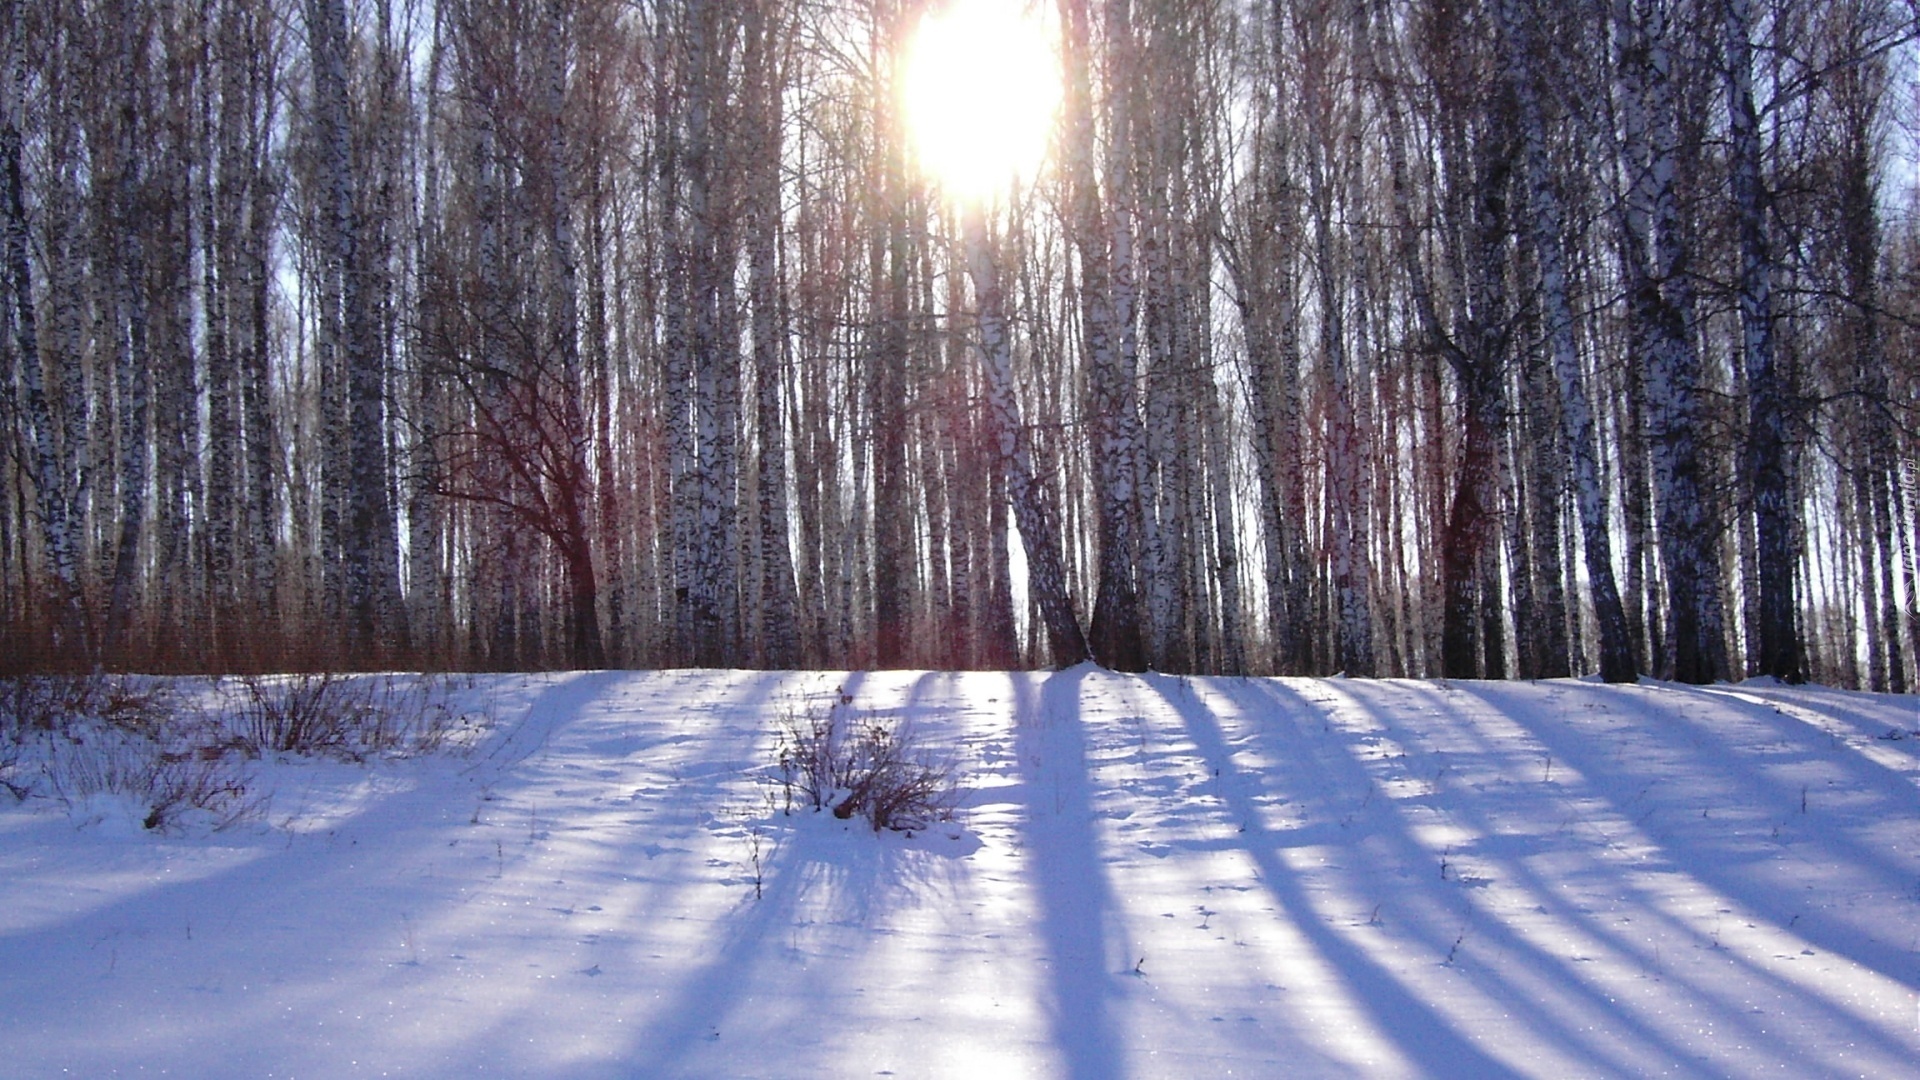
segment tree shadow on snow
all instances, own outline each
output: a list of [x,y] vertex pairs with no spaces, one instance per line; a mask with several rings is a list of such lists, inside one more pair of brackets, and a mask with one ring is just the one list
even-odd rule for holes
[[1130,947],[1121,939],[1116,907],[1097,845],[1086,740],[1080,710],[1081,688],[1089,668],[1084,665],[1049,675],[1012,675],[1018,768],[1027,798],[1025,861],[1037,893],[1043,939],[1050,961],[1048,1014],[1054,1042],[1074,1080],[1118,1080],[1126,1073],[1110,1009],[1122,992],[1116,978]]
[[[155,879],[63,921],[0,939],[0,968],[12,948],[28,949],[43,959],[77,950],[75,959],[102,972],[90,986],[68,977],[60,986],[77,990],[76,999],[46,987],[0,1004],[14,1030],[33,1031],[40,1045],[57,1047],[78,1072],[109,1072],[133,1058],[143,1069],[192,1073],[209,1059],[209,1045],[253,1054],[249,1064],[235,1063],[235,1073],[273,1066],[276,1047],[300,1038],[286,1016],[313,1018],[362,1012],[366,994],[390,971],[391,964],[371,959],[391,950],[405,920],[432,921],[437,912],[407,907],[426,895],[408,875],[452,858],[442,843],[448,824],[465,814],[451,792],[468,783],[478,792],[534,753],[606,691],[612,672],[553,676],[459,768],[431,760],[363,770],[363,796],[320,829],[223,834],[197,842],[141,837],[123,858],[129,866],[156,866]],[[243,849],[247,854],[215,873],[163,877],[169,860],[198,863],[190,854],[153,855],[149,843]],[[369,1051],[318,1040],[316,1029],[300,1047],[300,1060],[321,1072]],[[283,793],[270,812],[272,821],[298,821],[308,810]],[[314,942],[313,926],[328,927],[323,949],[282,949]],[[142,1000],[156,987],[171,991],[160,1004]],[[419,1046],[394,1048],[418,1059]]]
[[[1267,827],[1254,799],[1272,781],[1271,770],[1243,775],[1214,712],[1186,689],[1186,681],[1150,675],[1145,680],[1179,718],[1189,739],[1219,783],[1214,786],[1239,828],[1237,844],[1257,868],[1259,879],[1291,924],[1345,982],[1351,999],[1373,1015],[1378,1030],[1395,1044],[1405,1058],[1430,1074],[1496,1078],[1520,1075],[1479,1046],[1453,1022],[1380,965],[1363,948],[1327,920],[1279,852],[1297,841]],[[1279,790],[1309,791],[1328,784],[1328,771],[1337,787],[1365,786],[1365,777],[1338,775],[1353,768],[1350,758],[1319,754],[1311,761],[1300,761],[1299,751],[1313,745],[1316,733],[1298,731],[1265,733],[1279,736],[1280,746],[1264,757],[1282,763]],[[1289,718],[1312,716],[1309,705],[1276,682],[1262,680],[1255,684],[1268,703],[1252,702],[1255,710]],[[1323,775],[1286,783],[1285,769],[1315,769]],[[1402,835],[1388,838],[1399,847],[1413,843]]]
[[[717,934],[708,958],[659,992],[665,1009],[631,1045],[632,1076],[830,1076],[844,1073],[842,1037],[867,1026],[865,989],[890,990],[887,974],[870,966],[894,916],[948,885],[955,853],[966,851],[892,832],[874,833],[863,819],[841,821],[824,812],[796,807],[789,814],[776,811],[764,823],[768,838],[757,896],[752,885],[740,884],[735,906],[712,921]],[[867,673],[849,673],[836,690],[860,702],[866,697]],[[909,705],[876,710],[911,714]]]

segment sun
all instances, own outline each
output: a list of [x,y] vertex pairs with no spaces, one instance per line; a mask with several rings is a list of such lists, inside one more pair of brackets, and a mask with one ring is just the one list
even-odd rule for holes
[[970,201],[987,200],[1005,191],[1012,182],[1032,179],[1047,154],[1061,92],[1060,64],[1051,26],[1019,0],[949,0],[922,17],[906,48],[900,86],[900,101],[908,134],[921,170],[953,198]]

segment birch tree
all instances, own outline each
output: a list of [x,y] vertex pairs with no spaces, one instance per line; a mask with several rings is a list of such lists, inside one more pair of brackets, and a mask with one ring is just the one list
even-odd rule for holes
[[967,270],[973,286],[981,363],[984,379],[987,432],[1023,544],[1028,566],[1028,587],[1041,613],[1053,663],[1064,668],[1091,656],[1070,599],[1059,544],[1057,512],[1035,468],[1029,432],[1024,427],[1013,381],[1011,346],[1000,273],[983,211],[975,205],[962,210]]
[[747,222],[757,453],[756,471],[760,578],[761,662],[772,668],[794,667],[800,659],[796,586],[790,546],[786,425],[783,391],[787,368],[786,306],[779,265],[779,245],[782,226],[781,184],[784,52],[782,44],[791,28],[782,6],[768,2],[751,5],[746,16],[746,104],[743,117],[749,157]]
[[1646,420],[1652,459],[1673,677],[1684,682],[1710,682],[1728,675],[1720,568],[1716,554],[1718,526],[1701,442],[1701,363],[1694,337],[1695,288],[1677,187],[1682,164],[1673,81],[1672,27],[1668,0],[1613,0],[1617,99],[1624,178],[1623,223],[1634,353],[1645,364],[1647,380]]
[[378,246],[369,243],[370,224],[361,219],[362,192],[353,147],[349,58],[352,46],[343,0],[302,0],[311,73],[312,112],[320,204],[318,245],[320,276],[316,333],[324,367],[345,381],[345,412],[335,419],[343,424],[330,446],[344,446],[345,462],[335,464],[336,489],[331,498],[344,506],[339,556],[347,629],[347,654],[356,662],[370,662],[385,647],[405,644],[404,610],[399,606],[396,517],[390,495],[386,447],[385,365],[375,316]]
[[1086,0],[1062,0],[1061,11],[1066,90],[1063,159],[1071,209],[1070,231],[1079,257],[1080,314],[1090,399],[1098,531],[1098,580],[1089,638],[1095,658],[1114,670],[1141,670],[1146,664],[1140,618],[1136,484],[1140,422],[1134,397],[1137,355],[1130,341],[1132,227],[1128,211],[1130,183],[1126,148],[1133,138],[1130,79],[1134,77],[1136,62],[1126,0],[1107,3],[1104,29],[1106,126],[1105,188],[1101,186],[1095,110],[1094,16]]
[[[0,230],[4,237],[8,360],[7,385],[20,384],[25,399],[17,405],[27,432],[32,485],[54,587],[50,602],[54,635],[49,658],[62,666],[86,664],[96,659],[88,631],[80,588],[78,503],[83,494],[84,474],[74,469],[79,447],[73,444],[73,432],[57,422],[48,388],[49,356],[42,353],[22,158],[21,114],[31,101],[23,52],[28,46],[28,28],[19,6],[10,4],[0,14],[0,124]],[[55,353],[52,368],[67,385],[78,377],[77,364],[62,371]]]
[[1512,83],[1525,150],[1532,221],[1532,241],[1539,266],[1541,303],[1558,396],[1562,430],[1572,461],[1574,495],[1578,508],[1586,572],[1599,630],[1600,673],[1607,682],[1631,682],[1637,675],[1630,633],[1614,573],[1607,498],[1602,486],[1594,418],[1579,357],[1567,278],[1564,211],[1549,165],[1545,117],[1536,79],[1537,46],[1529,11],[1521,11],[1520,0],[1500,0],[1499,12],[1507,45],[1507,71]]

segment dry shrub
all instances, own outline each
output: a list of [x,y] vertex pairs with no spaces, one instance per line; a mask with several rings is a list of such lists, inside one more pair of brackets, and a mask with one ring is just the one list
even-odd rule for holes
[[265,798],[252,793],[249,760],[269,753],[353,760],[431,752],[468,739],[485,728],[479,717],[455,710],[447,680],[433,677],[305,675],[242,679],[238,702],[216,681],[212,693],[184,700],[169,682],[144,677],[40,676],[0,680],[0,786],[22,801],[36,796],[58,799],[77,817],[130,816],[148,829],[225,828],[263,814]]
[[183,708],[166,683],[150,678],[99,675],[35,676],[0,681],[0,783],[20,801],[38,795],[57,799],[78,815],[113,800],[148,829],[165,830],[193,818],[216,830],[252,818],[261,800],[248,792],[249,777],[239,763],[207,748],[218,741],[218,724],[195,710]]
[[0,785],[21,802],[37,792],[49,778],[48,767],[91,739],[120,735],[150,742],[160,739],[176,706],[164,684],[149,679],[93,674],[89,675],[36,675],[0,680]]
[[124,730],[148,734],[156,732],[175,711],[175,702],[162,682],[134,677],[93,674],[89,675],[39,675],[0,680],[0,731],[11,733],[60,732],[78,721],[93,721]]
[[779,734],[775,753],[789,813],[797,803],[805,809],[830,811],[836,818],[864,817],[875,830],[919,831],[935,821],[951,820],[959,798],[950,763],[937,760],[923,748],[909,725],[873,714],[854,714],[851,696],[838,692],[832,704],[801,717],[789,716]]
[[231,722],[234,737],[250,754],[293,754],[362,761],[370,757],[430,753],[479,729],[477,717],[454,709],[445,683],[432,677],[350,676],[322,673],[242,679],[246,697]]
[[159,751],[151,740],[103,726],[92,733],[70,732],[71,744],[66,752],[50,755],[43,768],[54,795],[76,813],[96,804],[105,796],[132,804],[143,828],[161,831],[190,823],[218,831],[254,818],[264,809],[264,799],[249,790],[250,777],[241,763],[223,754]]

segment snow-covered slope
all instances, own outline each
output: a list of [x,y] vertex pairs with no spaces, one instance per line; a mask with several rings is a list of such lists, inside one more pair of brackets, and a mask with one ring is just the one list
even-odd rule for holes
[[[1812,689],[1129,677],[1086,667],[1048,674],[654,672],[501,677],[476,684],[498,728],[472,756],[360,766],[282,763],[261,774],[275,789],[267,826],[194,838],[85,825],[45,800],[0,810],[0,1075],[11,1077],[769,1077],[1920,1076],[1920,700]],[[837,688],[952,754],[967,789],[958,821],[907,838],[817,816],[783,817],[770,776],[777,723],[829,701]]]

